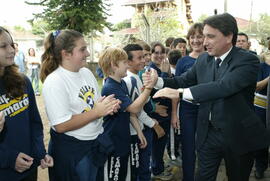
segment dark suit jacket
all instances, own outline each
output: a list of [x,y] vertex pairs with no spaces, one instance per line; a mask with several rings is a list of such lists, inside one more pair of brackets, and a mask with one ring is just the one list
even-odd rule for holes
[[255,56],[239,48],[233,47],[231,51],[222,63],[218,70],[215,81],[214,79],[215,67],[215,62],[214,57],[208,55],[208,53],[205,53],[198,57],[197,61],[191,69],[181,76],[170,79],[164,79],[164,87],[179,88],[185,88],[189,87],[195,102],[199,102],[200,104],[198,116],[197,131],[197,149],[200,149],[204,142],[207,135],[209,123],[209,116],[210,110],[212,119],[216,122],[217,127],[221,128],[224,135],[224,138],[229,147],[236,153],[241,154],[262,148],[270,144],[270,134],[264,127],[259,119],[253,111],[253,102],[254,94],[257,78],[257,73],[259,69],[259,59]]

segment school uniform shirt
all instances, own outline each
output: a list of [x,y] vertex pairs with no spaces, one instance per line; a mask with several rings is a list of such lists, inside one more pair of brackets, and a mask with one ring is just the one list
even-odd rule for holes
[[[180,58],[177,63],[176,68],[175,76],[180,76],[184,73],[188,71],[194,64],[196,62],[196,58],[194,58],[190,56],[185,56],[181,58]],[[191,103],[193,102],[186,99],[182,98],[184,99],[180,100],[180,107],[184,108],[188,110],[192,109],[193,110],[198,110],[198,105],[200,104]]]
[[[82,68],[77,72],[72,72],[67,70],[60,66],[56,70],[51,73],[46,79],[43,86],[43,94],[45,105],[46,110],[50,123],[51,127],[55,130],[54,126],[65,122],[71,119],[72,115],[79,114],[93,109],[95,103],[100,97],[100,95],[97,82],[94,76],[90,70],[86,68]],[[97,136],[103,132],[102,123],[102,119],[98,119],[93,121],[78,129],[66,132],[65,133],[66,135],[74,137],[80,140],[93,140],[97,138]]]
[[[139,75],[133,73],[129,71],[127,71],[127,76],[123,79],[125,82],[127,86],[129,95],[132,101],[139,97],[143,90],[143,85]],[[137,115],[141,129],[143,129],[145,125],[151,128],[154,126],[155,122],[148,116],[144,110],[141,110]],[[131,135],[136,135],[137,133],[136,131],[130,123],[130,131]]]
[[[20,99],[9,98],[4,90],[5,86],[2,79],[0,79],[0,111],[4,112],[5,118],[5,126],[2,135],[1,133],[2,140],[0,143],[0,181],[18,181],[22,179],[28,175],[30,171],[36,168],[40,164],[40,160],[43,159],[46,153],[43,141],[43,127],[41,119],[36,103],[34,94],[31,83],[27,77],[25,77],[26,87],[22,98]],[[30,169],[22,173],[15,171],[15,164],[17,156],[21,152],[28,155],[34,159],[33,164]]]
[[[171,113],[172,107],[171,100],[166,98],[154,98],[156,99],[152,99],[155,103],[159,102],[161,106],[162,105],[163,105],[167,107],[167,111],[168,115],[167,117],[163,117],[161,116],[157,113],[153,112],[151,113],[151,117],[157,120],[158,122],[171,121]],[[165,78],[167,77],[168,79],[169,75],[169,74],[165,72],[163,72],[157,67],[155,63],[151,62],[150,61],[149,67],[155,69],[157,72],[159,77]],[[154,94],[157,90],[154,89],[152,93],[151,94],[151,95],[155,95]]]
[[104,117],[104,121],[103,125],[105,133],[109,134],[114,144],[115,149],[114,156],[123,156],[127,155],[130,151],[130,113],[126,111],[126,109],[132,102],[130,98],[129,97],[127,87],[124,81],[118,82],[112,78],[108,77],[105,81],[102,91],[102,96],[107,96],[113,94],[114,94],[116,99],[119,99],[122,103],[120,104],[120,108],[117,113],[113,115],[109,115]]
[[[255,108],[255,112],[258,112],[256,113],[261,114],[262,119],[265,119],[266,115],[267,99],[267,86],[265,86],[262,90],[255,92],[254,104]],[[270,74],[270,65],[266,64],[265,62],[261,63],[260,64],[260,68],[258,73],[257,82],[261,81],[268,77]]]

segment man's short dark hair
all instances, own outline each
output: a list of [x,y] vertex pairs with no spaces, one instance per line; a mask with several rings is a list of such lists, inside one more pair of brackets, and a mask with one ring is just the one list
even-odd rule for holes
[[208,25],[214,28],[219,30],[224,36],[227,36],[231,34],[233,35],[232,42],[233,45],[235,45],[237,41],[238,29],[236,20],[233,16],[228,13],[224,13],[222,14],[216,15],[209,17],[208,18],[204,20],[203,24],[206,25]]
[[139,51],[139,50],[143,51],[143,48],[138,44],[129,44],[127,45],[123,48],[125,52],[126,52],[128,56],[128,60],[132,60],[133,58],[133,56],[131,52],[134,51]]
[[179,43],[183,43],[187,44],[186,40],[182,38],[178,38],[174,39],[174,40],[172,44],[172,48],[176,48],[176,47]]
[[245,36],[248,42],[248,39],[249,41],[248,35],[242,32],[240,32],[239,31],[238,36]]
[[180,50],[177,49],[169,51],[168,56],[169,63],[172,65],[176,65],[178,60],[182,57],[181,52]]

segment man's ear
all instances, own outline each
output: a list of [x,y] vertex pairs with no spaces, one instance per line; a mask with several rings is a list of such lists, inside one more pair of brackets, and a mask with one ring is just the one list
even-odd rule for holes
[[230,34],[227,36],[226,35],[227,41],[228,43],[232,43],[233,35],[232,33]]

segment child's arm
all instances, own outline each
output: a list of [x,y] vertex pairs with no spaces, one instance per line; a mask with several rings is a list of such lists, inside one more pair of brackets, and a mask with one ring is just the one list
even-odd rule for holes
[[140,142],[140,148],[145,148],[147,146],[147,142],[145,137],[143,133],[142,132],[141,128],[139,124],[139,120],[138,120],[136,115],[135,114],[131,114],[130,119],[132,125],[135,130],[136,130],[138,138],[139,138]]
[[126,110],[131,113],[134,113],[135,114],[141,111],[146,102],[147,102],[152,89],[148,88],[145,88],[143,92],[141,93],[139,97],[135,99],[133,103],[128,106]]
[[179,99],[172,99],[172,106],[171,119],[171,123],[174,128],[179,128],[179,118],[177,116],[177,111],[179,110],[177,110]]
[[95,104],[94,108],[90,110],[80,114],[72,115],[71,119],[67,121],[54,126],[57,132],[59,133],[63,133],[69,131],[78,129],[95,120],[101,117],[105,116],[109,114],[113,114],[115,111],[115,106],[116,108],[119,104],[119,100],[115,99],[113,95],[109,95],[111,96],[103,97],[98,101]]
[[[150,96],[152,89],[157,81],[150,81],[146,81],[144,82],[144,86],[145,86],[143,91],[140,95],[132,104],[128,106],[126,110],[131,113],[135,113],[135,114],[142,110],[143,107],[148,100],[149,95]],[[157,73],[156,71],[151,69],[149,73],[154,77],[157,77]]]

